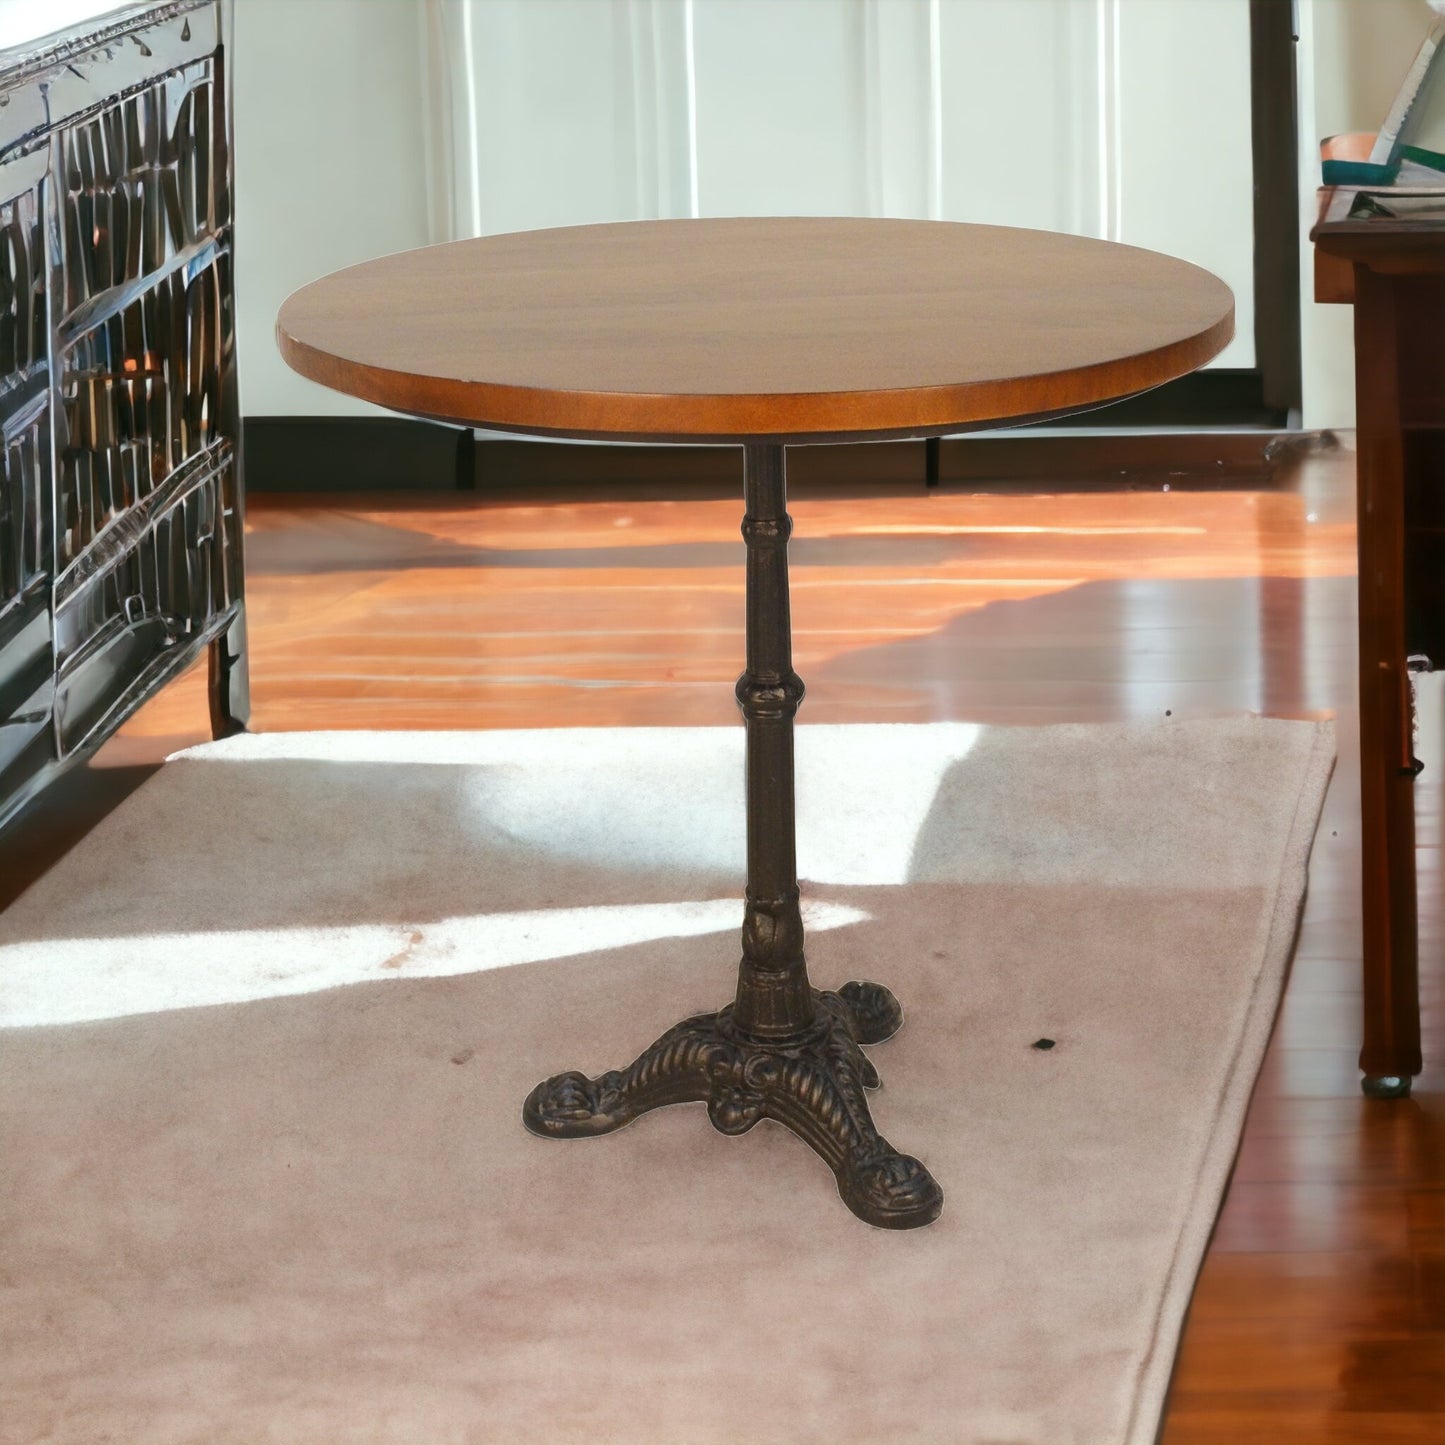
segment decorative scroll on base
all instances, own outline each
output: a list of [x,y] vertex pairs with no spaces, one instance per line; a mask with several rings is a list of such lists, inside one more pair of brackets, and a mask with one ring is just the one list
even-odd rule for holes
[[929,1224],[940,1214],[943,1194],[919,1160],[896,1151],[877,1133],[863,1090],[879,1086],[878,1073],[859,1045],[881,1042],[899,1029],[903,1015],[892,993],[881,985],[853,982],[836,992],[815,992],[816,1016],[810,1029],[796,1040],[759,1042],[741,1035],[734,1025],[732,1007],[686,1020],[669,1030],[627,1068],[590,1079],[576,1071],[558,1075],[536,1086],[523,1105],[523,1121],[534,1134],[557,1139],[611,1133],[652,1109],[678,1103],[705,1102],[713,1125],[724,1134],[742,1134],[764,1117],[781,1123],[814,1149],[833,1170],[842,1199],[859,1218],[880,1228],[903,1229]]

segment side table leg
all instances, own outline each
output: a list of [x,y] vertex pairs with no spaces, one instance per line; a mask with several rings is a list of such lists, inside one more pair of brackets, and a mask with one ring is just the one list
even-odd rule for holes
[[1356,265],[1356,336],[1358,427],[1359,690],[1362,823],[1363,993],[1363,1043],[1360,1056],[1364,1093],[1375,1098],[1404,1097],[1422,1066],[1418,987],[1413,734],[1413,710],[1406,658],[1404,423],[1399,355],[1400,282]]
[[883,1228],[910,1228],[930,1223],[942,1210],[942,1192],[920,1161],[893,1149],[874,1127],[864,1091],[879,1084],[878,1074],[859,1046],[880,1042],[898,1029],[903,1016],[891,992],[876,984],[850,983],[836,993],[813,990],[807,975],[796,871],[793,722],[804,688],[793,669],[786,546],[790,532],[782,445],[764,444],[745,447],[747,665],[736,689],[747,727],[747,882],[741,958],[735,1002],[717,1013],[689,1019],[669,1030],[627,1068],[590,1079],[576,1071],[557,1075],[537,1086],[523,1105],[523,1123],[542,1137],[580,1137],[609,1133],[652,1109],[673,1103],[706,1102],[714,1127],[727,1134],[743,1133],[764,1117],[781,1123],[812,1147],[833,1170],[842,1199],[858,1217]]

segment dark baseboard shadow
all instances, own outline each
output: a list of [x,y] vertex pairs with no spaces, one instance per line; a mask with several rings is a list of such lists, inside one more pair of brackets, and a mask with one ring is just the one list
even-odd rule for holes
[[[1042,483],[1073,488],[1188,475],[1191,484],[1257,484],[1273,472],[1283,450],[1333,444],[1330,434],[1289,432],[1287,415],[1265,405],[1256,371],[1213,370],[1193,374],[1147,393],[1066,419],[1067,434],[1031,427],[944,438],[935,444],[917,440],[797,447],[789,450],[789,484],[812,489]],[[742,485],[740,447],[623,444],[601,446],[554,440],[510,439],[426,421],[383,417],[248,417],[243,421],[244,467],[249,492],[484,491],[580,486],[637,487],[647,496],[734,495]]]

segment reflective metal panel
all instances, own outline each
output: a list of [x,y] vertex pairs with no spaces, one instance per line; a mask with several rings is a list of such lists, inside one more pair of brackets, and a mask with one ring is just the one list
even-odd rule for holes
[[222,732],[243,724],[246,710],[241,542],[242,495],[238,468],[228,110],[219,0],[177,0],[113,13],[102,25],[49,38],[0,60],[0,318],[0,826],[59,768],[88,754],[151,694],[215,642],[213,720]]

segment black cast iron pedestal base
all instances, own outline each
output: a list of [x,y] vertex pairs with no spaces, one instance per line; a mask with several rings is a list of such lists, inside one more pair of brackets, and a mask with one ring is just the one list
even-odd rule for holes
[[652,1109],[676,1103],[705,1102],[713,1125],[724,1134],[743,1134],[763,1117],[782,1123],[817,1152],[834,1172],[842,1199],[860,1219],[882,1228],[905,1229],[934,1221],[943,1206],[941,1190],[918,1159],[896,1152],[874,1128],[864,1090],[879,1086],[878,1073],[859,1046],[884,1041],[901,1026],[902,1013],[892,993],[881,985],[853,982],[835,993],[815,991],[815,1021],[799,1039],[765,1043],[741,1036],[734,1026],[732,1007],[686,1020],[667,1031],[628,1068],[591,1079],[576,1071],[558,1075],[537,1086],[524,1103],[523,1123],[542,1137],[580,1137],[610,1133]]
[[655,1107],[705,1101],[715,1128],[740,1135],[764,1117],[783,1124],[814,1149],[833,1170],[842,1199],[857,1216],[876,1227],[903,1229],[929,1224],[942,1211],[942,1192],[919,1160],[898,1153],[876,1132],[864,1091],[879,1084],[877,1072],[859,1047],[889,1038],[903,1022],[897,1000],[882,986],[852,982],[835,994],[812,989],[807,976],[796,861],[793,722],[805,688],[792,667],[786,547],[792,524],[786,512],[784,445],[762,441],[744,447],[746,575],[746,667],[735,689],[747,730],[747,874],[737,992],[728,1009],[686,1020],[668,1031],[627,1068],[592,1079],[573,1071],[539,1084],[523,1105],[524,1124],[542,1137],[580,1137],[610,1133]]

